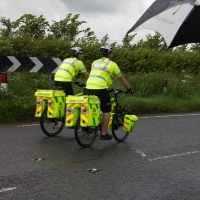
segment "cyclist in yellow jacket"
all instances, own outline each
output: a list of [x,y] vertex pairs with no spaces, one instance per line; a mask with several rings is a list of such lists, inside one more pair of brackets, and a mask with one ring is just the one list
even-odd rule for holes
[[113,49],[111,46],[107,45],[100,48],[100,52],[103,56],[102,58],[97,60],[92,63],[91,70],[89,77],[86,83],[86,91],[87,95],[95,95],[99,97],[101,104],[101,109],[103,113],[102,122],[102,131],[100,139],[103,140],[108,140],[112,139],[112,135],[108,134],[107,131],[110,116],[111,106],[111,100],[110,95],[108,91],[108,89],[112,83],[112,78],[115,76],[127,90],[127,92],[133,93],[133,91],[126,80],[122,75],[121,71],[116,63],[112,61],[113,55]]
[[74,95],[74,92],[72,87],[72,83],[75,77],[79,72],[79,71],[83,73],[86,79],[88,79],[89,75],[89,73],[87,72],[85,67],[82,61],[83,53],[84,52],[82,48],[80,47],[74,47],[70,49],[71,58],[67,58],[62,62],[57,71],[54,78],[54,82],[56,87],[65,91],[66,95]]

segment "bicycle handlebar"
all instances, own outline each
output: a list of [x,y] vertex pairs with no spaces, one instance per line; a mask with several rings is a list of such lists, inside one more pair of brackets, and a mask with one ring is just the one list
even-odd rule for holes
[[115,92],[113,93],[117,94],[123,93],[128,94],[132,94],[133,96],[133,94],[126,90],[118,89],[111,89],[107,90],[109,91],[109,93]]

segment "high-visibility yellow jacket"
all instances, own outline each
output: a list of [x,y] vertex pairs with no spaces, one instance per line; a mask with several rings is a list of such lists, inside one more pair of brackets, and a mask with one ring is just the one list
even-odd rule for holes
[[112,83],[112,80],[114,76],[117,77],[123,76],[122,75],[118,66],[116,63],[107,58],[103,57],[103,58],[97,60],[92,63],[92,65],[90,75],[86,83],[86,88],[91,89],[104,89],[109,88]]
[[82,73],[86,72],[86,69],[82,61],[79,60],[75,58],[68,58],[64,60],[59,67],[59,68],[56,73],[55,76],[54,80],[57,81],[68,82],[72,82],[73,79],[78,73],[80,70]]

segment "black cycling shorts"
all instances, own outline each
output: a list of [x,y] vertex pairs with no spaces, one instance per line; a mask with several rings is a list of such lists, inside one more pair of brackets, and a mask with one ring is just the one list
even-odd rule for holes
[[72,86],[72,82],[66,82],[54,81],[55,87],[57,88],[65,91],[66,96],[70,95],[74,95],[74,92]]
[[86,89],[86,94],[89,95],[93,95],[98,96],[98,99],[99,97],[101,103],[100,107],[102,112],[105,113],[109,113],[111,110],[111,98],[109,93],[107,89]]

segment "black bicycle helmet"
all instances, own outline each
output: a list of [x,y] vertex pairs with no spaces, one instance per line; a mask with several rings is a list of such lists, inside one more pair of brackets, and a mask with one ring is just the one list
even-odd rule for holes
[[105,56],[106,56],[112,52],[113,50],[113,48],[111,46],[107,45],[103,46],[100,48],[100,53]]
[[74,55],[81,54],[85,51],[80,47],[74,47],[70,49],[70,54],[76,56]]

